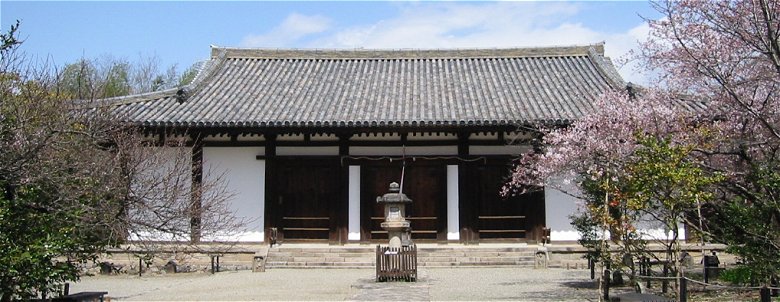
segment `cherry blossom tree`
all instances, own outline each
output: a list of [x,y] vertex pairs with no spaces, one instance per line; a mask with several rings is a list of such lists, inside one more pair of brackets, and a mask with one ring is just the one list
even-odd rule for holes
[[776,278],[780,269],[780,133],[780,39],[780,2],[773,0],[751,0],[747,1],[685,1],[662,3],[656,6],[667,17],[651,22],[651,38],[644,46],[643,54],[649,67],[663,70],[662,82],[668,89],[687,93],[707,102],[706,118],[713,122],[714,139],[700,144],[696,154],[705,160],[704,167],[710,171],[721,173],[727,178],[721,184],[718,199],[709,205],[715,210],[708,226],[713,238],[728,245],[730,251],[740,256],[756,280],[767,284],[772,277]]
[[531,188],[556,186],[555,178],[573,181],[580,191],[571,193],[585,199],[584,212],[606,230],[632,230],[635,215],[624,210],[620,216],[610,212],[610,207],[642,211],[667,225],[690,218],[692,203],[702,204],[709,210],[703,222],[687,221],[688,226],[710,234],[711,239],[729,245],[729,251],[741,257],[757,280],[766,283],[780,270],[780,101],[778,97],[780,82],[780,4],[774,0],[749,0],[745,1],[675,1],[654,4],[665,17],[659,20],[650,20],[650,36],[638,54],[644,65],[658,74],[656,85],[632,94],[621,91],[606,93],[592,106],[597,109],[565,128],[544,130],[542,151],[521,156],[503,193],[521,193]]

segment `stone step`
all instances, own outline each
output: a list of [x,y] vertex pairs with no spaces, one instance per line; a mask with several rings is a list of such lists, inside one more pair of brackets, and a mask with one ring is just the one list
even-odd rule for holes
[[[451,267],[464,266],[473,267],[477,266],[484,267],[515,266],[520,267],[534,267],[536,247],[513,248],[509,247],[456,247],[418,247],[418,267]],[[363,268],[374,267],[376,257],[374,246],[345,247],[299,247],[281,246],[281,247],[270,248],[266,262],[266,268]]]

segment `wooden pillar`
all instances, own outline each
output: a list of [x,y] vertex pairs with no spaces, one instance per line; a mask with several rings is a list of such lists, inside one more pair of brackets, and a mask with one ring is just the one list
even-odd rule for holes
[[333,200],[330,209],[330,227],[329,242],[332,246],[336,244],[341,245],[345,244],[348,240],[349,204],[349,165],[342,162],[341,158],[349,155],[349,144],[350,134],[342,134],[337,136],[339,137],[339,162],[337,165],[338,169],[339,197],[337,200]]
[[203,154],[203,142],[202,135],[198,133],[199,134],[192,134],[191,137],[193,143],[191,151],[191,190],[190,217],[190,233],[192,242],[199,242],[201,238],[201,229],[202,215],[201,210],[202,206]]
[[[459,210],[460,232],[460,242],[464,244],[478,244],[479,239],[477,221],[478,207],[475,207],[475,195],[473,183],[475,170],[474,164],[469,162],[460,162],[458,170]],[[461,158],[467,158],[469,155],[469,145],[468,138],[471,133],[465,132],[458,132],[458,156]]]
[[522,196],[522,202],[527,205],[524,207],[525,211],[526,221],[525,227],[526,231],[526,239],[529,243],[540,242],[542,239],[543,233],[543,229],[546,225],[545,216],[546,215],[545,208],[545,195],[543,190],[539,192],[527,193]]
[[447,167],[445,163],[437,176],[442,182],[443,199],[438,199],[438,204],[436,208],[437,222],[437,242],[442,243],[446,243],[448,239],[447,238],[447,228],[448,224],[447,217],[447,202],[446,198],[447,186]]
[[[265,179],[266,183],[265,198],[265,224],[264,228],[265,238],[265,242],[273,243],[273,238],[279,242],[283,241],[283,231],[280,224],[281,220],[281,215],[279,207],[280,202],[277,190],[278,185],[276,177],[277,173],[276,152],[276,134],[264,134],[266,142],[265,149]],[[272,232],[273,227],[277,229],[277,232]],[[276,239],[271,237],[276,235]]]

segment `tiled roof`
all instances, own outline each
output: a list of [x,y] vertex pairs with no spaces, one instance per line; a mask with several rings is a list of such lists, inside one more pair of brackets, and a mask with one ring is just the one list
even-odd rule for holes
[[567,123],[591,109],[593,99],[608,89],[623,89],[625,85],[609,60],[603,56],[603,44],[585,46],[540,48],[445,50],[289,50],[212,48],[212,57],[193,83],[181,89],[103,100],[126,121],[146,126],[213,127],[353,127],[421,125],[425,126],[492,125],[516,125],[537,122]]

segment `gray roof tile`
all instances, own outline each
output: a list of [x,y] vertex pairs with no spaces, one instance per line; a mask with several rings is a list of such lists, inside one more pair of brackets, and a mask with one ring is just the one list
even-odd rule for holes
[[542,121],[572,121],[592,109],[592,100],[608,89],[623,89],[624,84],[609,60],[603,56],[603,44],[585,46],[540,48],[448,50],[403,50],[395,51],[373,50],[281,50],[213,48],[212,56],[194,82],[186,87],[187,98],[177,99],[177,89],[105,100],[124,120],[146,126],[225,127],[343,126],[400,125],[516,125]]

